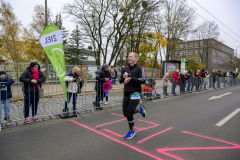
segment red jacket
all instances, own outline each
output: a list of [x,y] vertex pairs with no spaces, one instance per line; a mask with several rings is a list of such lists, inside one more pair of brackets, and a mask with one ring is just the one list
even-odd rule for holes
[[175,83],[178,83],[178,80],[180,75],[176,72],[174,72],[173,76],[173,80],[171,80]]

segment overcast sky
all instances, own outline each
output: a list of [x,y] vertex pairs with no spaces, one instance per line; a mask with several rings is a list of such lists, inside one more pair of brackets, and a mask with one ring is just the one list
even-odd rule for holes
[[[208,20],[212,21],[213,20],[218,24],[220,29],[227,33],[226,34],[221,31],[220,39],[224,41],[224,43],[235,50],[237,46],[240,46],[240,9],[240,0],[194,0],[198,3],[217,18],[219,20],[227,26],[227,28],[215,19],[200,7],[192,0],[188,0],[187,3],[191,6],[195,8],[197,13],[204,17]],[[27,26],[31,23],[34,7],[36,5],[44,5],[46,0],[3,0],[6,2],[10,3],[14,9],[13,11],[21,22],[22,22],[23,26]],[[54,18],[57,13],[61,13],[64,4],[69,3],[74,0],[48,0],[48,6],[52,11]],[[70,18],[66,19],[65,17],[63,24],[67,30],[72,31],[76,25],[72,22]],[[198,16],[196,23],[200,23],[204,19]],[[240,47],[238,49],[238,54],[240,57]],[[228,34],[234,38],[229,37]],[[228,29],[229,27],[232,31]],[[235,32],[236,34],[232,33]],[[235,38],[236,40],[232,39]]]

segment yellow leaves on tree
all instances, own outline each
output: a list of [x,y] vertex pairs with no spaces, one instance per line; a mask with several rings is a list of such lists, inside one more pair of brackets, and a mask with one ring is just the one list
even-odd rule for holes
[[[0,50],[0,54],[6,61],[19,62],[27,62],[36,61],[41,62],[44,58],[45,53],[40,44],[39,45],[39,41],[38,37],[34,37],[34,35],[33,30],[28,29],[24,28],[22,30],[22,26],[20,21],[18,21],[15,15],[12,11],[13,10],[10,4],[6,3],[3,1],[1,1],[0,15],[0,29],[1,27],[0,34],[1,46],[2,46]],[[19,36],[22,35],[21,37]]]
[[[164,37],[158,32],[146,32],[148,33],[144,33],[142,41],[143,43],[140,45],[139,50],[139,63],[143,65],[148,61],[150,61],[149,62],[154,60],[155,65],[152,66],[156,66],[157,61],[157,57],[158,51],[160,47],[165,48],[168,43],[167,39]],[[150,64],[152,64],[151,62]]]
[[203,69],[205,66],[205,64],[198,62],[199,57],[192,57],[188,59],[187,62],[189,63],[186,64],[186,68],[187,70],[192,69],[195,71]]

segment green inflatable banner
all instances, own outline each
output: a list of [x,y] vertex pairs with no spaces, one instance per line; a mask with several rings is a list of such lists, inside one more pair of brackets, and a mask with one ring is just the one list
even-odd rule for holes
[[[58,26],[54,25],[51,24],[46,27],[45,28],[40,39],[40,42],[50,61],[60,81],[63,81],[66,75],[65,67],[64,50],[63,43],[62,34]],[[67,87],[65,82],[61,82],[62,87],[65,94],[66,100],[67,98]]]

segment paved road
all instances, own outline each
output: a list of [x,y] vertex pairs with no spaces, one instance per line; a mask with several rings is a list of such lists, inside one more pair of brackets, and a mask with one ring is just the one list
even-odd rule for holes
[[[240,160],[240,112],[236,113],[240,107],[239,102],[240,86],[235,86],[226,88],[208,91],[181,96],[174,97],[167,99],[144,102],[147,113],[147,118],[142,118],[140,114],[135,115],[136,137],[130,140],[124,140],[122,137],[128,129],[126,120],[122,116],[121,107],[114,108],[97,112],[95,115],[85,113],[83,118],[64,119],[66,120],[58,119],[5,129],[0,132],[0,159],[45,159],[60,159],[64,160],[69,159],[94,160],[110,160],[114,159],[121,160],[131,159],[144,160],[158,159],[171,160]],[[220,126],[215,126],[234,111],[236,111],[234,116]],[[222,98],[207,100],[212,97],[222,95]]]

